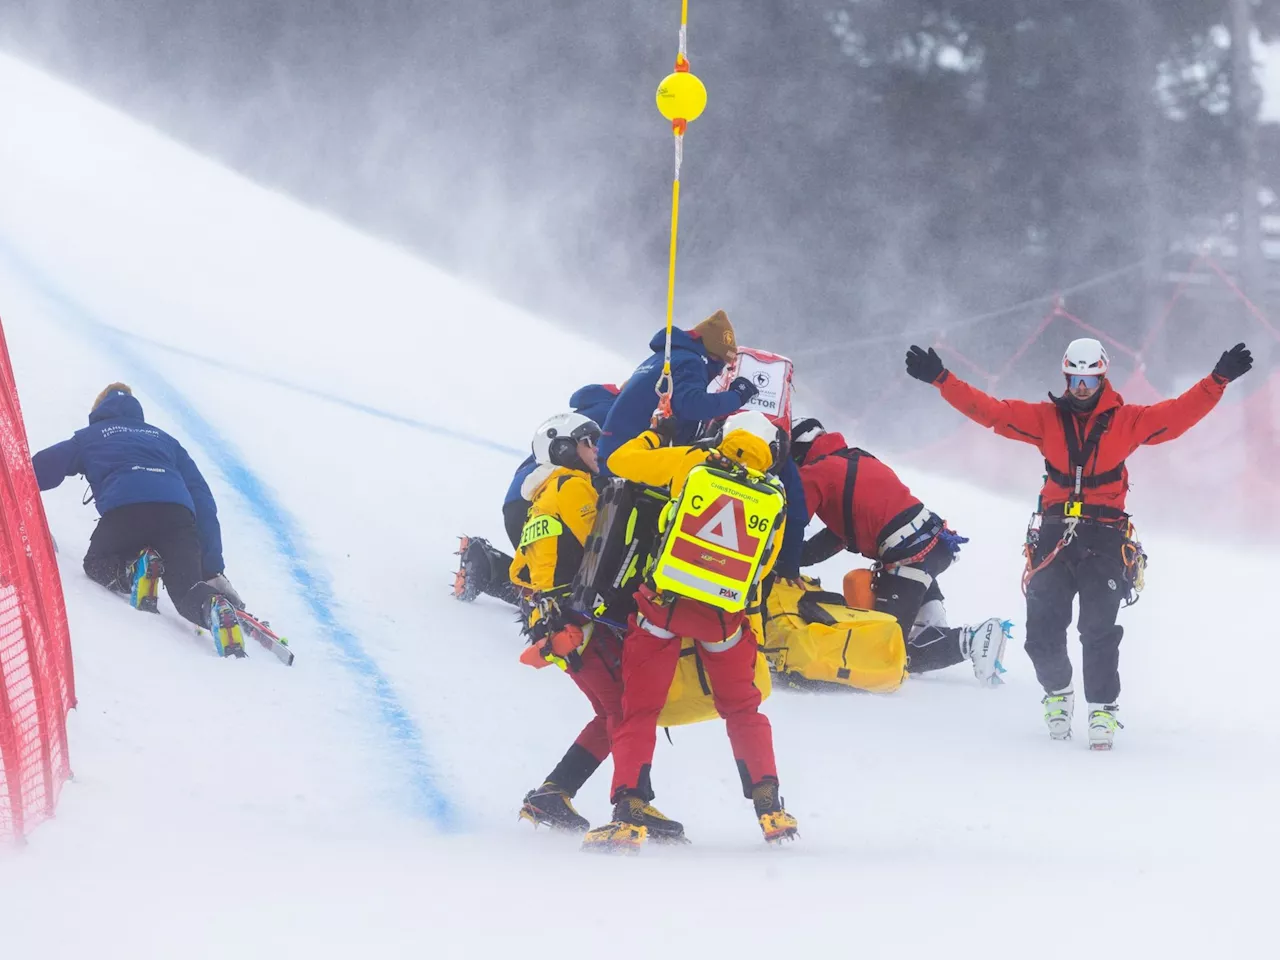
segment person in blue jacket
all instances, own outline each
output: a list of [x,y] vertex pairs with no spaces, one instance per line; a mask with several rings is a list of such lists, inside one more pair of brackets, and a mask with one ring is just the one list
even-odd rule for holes
[[210,630],[221,655],[243,655],[243,642],[235,610],[244,606],[225,575],[220,526],[214,496],[193,460],[177,440],[145,420],[142,406],[125,383],[112,383],[100,393],[89,413],[89,425],[66,440],[35,453],[32,463],[41,491],[56,488],[69,476],[85,475],[100,517],[83,562],[87,576],[117,593],[129,595],[135,607],[154,612],[157,608],[158,583],[162,580],[178,612],[191,622]]
[[[725,312],[720,310],[688,331],[678,329],[672,330],[672,418],[677,422],[673,445],[686,445],[696,439],[700,425],[724,418],[742,408],[760,391],[747,377],[736,377],[724,393],[707,393],[707,388],[737,356],[736,334]],[[599,453],[602,476],[607,476],[607,459],[619,447],[649,428],[658,401],[656,388],[662,373],[666,339],[665,328],[654,335],[649,345],[653,355],[640,364],[617,397],[604,421]],[[784,538],[774,569],[776,575],[790,579],[798,578],[808,516],[799,472],[789,456],[779,457],[778,475],[785,489],[788,512]],[[789,428],[780,429],[780,442],[789,443]]]
[[[465,602],[473,601],[481,592],[512,604],[519,604],[519,591],[509,580],[508,573],[512,559],[483,538],[463,536],[459,554],[463,558],[455,582],[454,597]],[[513,548],[518,547],[530,504],[521,493],[523,482],[538,466],[532,452],[518,467],[505,496],[502,509],[504,526]],[[577,389],[570,398],[569,405],[576,413],[603,424],[621,389],[615,384],[590,384]]]
[[[690,330],[673,329],[671,342],[672,418],[676,421],[677,433],[673,440],[676,445],[686,445],[696,438],[699,424],[726,417],[742,408],[759,390],[747,378],[737,377],[724,393],[707,393],[708,385],[737,357],[737,345],[733,328],[725,312],[720,310]],[[599,458],[602,476],[610,476],[605,465],[614,451],[649,428],[658,402],[657,385],[662,375],[666,337],[665,329],[655,334],[649,344],[652,354],[638,366],[619,394],[602,425]]]

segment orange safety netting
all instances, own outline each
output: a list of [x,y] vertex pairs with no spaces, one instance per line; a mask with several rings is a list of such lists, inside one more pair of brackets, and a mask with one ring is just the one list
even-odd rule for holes
[[75,700],[69,631],[54,550],[35,476],[4,335],[0,326],[0,841],[19,840],[37,823],[53,814],[60,787],[70,776],[65,719]]

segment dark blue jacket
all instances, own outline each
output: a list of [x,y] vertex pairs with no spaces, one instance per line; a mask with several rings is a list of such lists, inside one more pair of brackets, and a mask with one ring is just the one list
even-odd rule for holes
[[[618,388],[613,385],[591,384],[580,388],[570,397],[569,405],[574,411],[592,420],[602,426],[619,394]],[[504,505],[523,498],[521,490],[524,481],[536,467],[536,462],[532,454],[522,462],[515,475],[503,501]]]
[[224,572],[220,527],[214,498],[200,471],[180,443],[163,431],[146,423],[139,400],[121,390],[111,393],[89,415],[89,426],[76,432],[73,437],[34,454],[33,465],[41,491],[56,488],[67,477],[83,474],[89,483],[100,516],[122,506],[141,503],[176,503],[187,507],[194,514],[202,552],[203,572],[206,578]]
[[[729,415],[742,407],[742,402],[736,393],[707,394],[707,387],[723,369],[723,363],[709,356],[701,341],[683,330],[675,329],[672,334],[672,414],[682,427],[675,440],[679,444],[693,442],[698,423]],[[661,376],[666,337],[665,329],[655,334],[649,345],[654,354],[638,367],[619,394],[604,424],[599,453],[601,473],[607,475],[607,461],[612,452],[648,428],[658,400],[655,390]]]

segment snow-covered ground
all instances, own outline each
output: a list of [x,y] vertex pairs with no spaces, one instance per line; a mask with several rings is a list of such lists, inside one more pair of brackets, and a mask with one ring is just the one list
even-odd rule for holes
[[[84,423],[92,397],[111,379],[131,382],[153,422],[180,437],[203,466],[221,506],[229,574],[251,605],[289,635],[299,661],[289,670],[254,648],[248,661],[219,661],[166,604],[160,622],[134,612],[84,579],[78,563],[94,520],[76,480],[45,496],[68,596],[81,701],[69,724],[75,781],[25,850],[0,853],[0,940],[6,957],[654,957],[771,955],[896,957],[1273,956],[1269,917],[1280,844],[1277,734],[1269,721],[1275,634],[1264,613],[1280,564],[1264,555],[1149,536],[1149,588],[1124,616],[1122,732],[1110,756],[1046,739],[1030,664],[1011,644],[1006,687],[981,690],[963,667],[909,683],[893,697],[776,693],[769,702],[787,805],[800,819],[802,840],[779,851],[763,846],[718,722],[676,730],[654,762],[661,808],[684,821],[695,845],[615,860],[583,857],[572,842],[528,831],[514,816],[523,793],[547,772],[587,718],[587,704],[562,674],[521,668],[511,613],[490,600],[459,606],[448,594],[457,533],[502,537],[498,504],[533,427],[581,384],[625,378],[652,331],[610,353],[460,284],[406,254],[263,190],[12,60],[0,62],[0,305],[33,446],[56,442]],[[1002,614],[1021,624],[1020,545],[1027,507],[922,474],[912,486],[974,541],[944,582],[953,623]],[[605,770],[581,792],[579,808],[596,823],[608,814]]]

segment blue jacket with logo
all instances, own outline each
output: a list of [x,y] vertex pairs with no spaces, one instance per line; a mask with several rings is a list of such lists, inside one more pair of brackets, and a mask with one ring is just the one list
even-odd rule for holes
[[177,440],[145,421],[141,404],[130,394],[118,390],[108,395],[89,415],[89,426],[78,431],[69,439],[37,452],[32,459],[40,490],[54,489],[67,477],[84,474],[91,488],[100,516],[122,506],[143,503],[177,503],[193,512],[202,551],[203,572],[206,578],[224,572],[220,526],[213,494],[192,459]]
[[[672,414],[682,427],[675,440],[679,444],[692,442],[699,422],[727,416],[742,407],[742,401],[736,393],[708,393],[707,388],[725,365],[709,355],[701,341],[683,330],[675,329],[672,333]],[[604,424],[599,454],[602,475],[608,475],[607,460],[616,449],[648,429],[657,404],[656,388],[662,373],[666,336],[665,329],[656,333],[649,344],[653,355],[640,364],[619,394]]]
[[[570,397],[569,405],[574,411],[592,420],[602,427],[619,393],[619,389],[613,384],[591,384],[580,388]],[[531,453],[519,466],[503,501],[504,505],[523,498],[521,490],[524,481],[536,467],[536,462]]]

